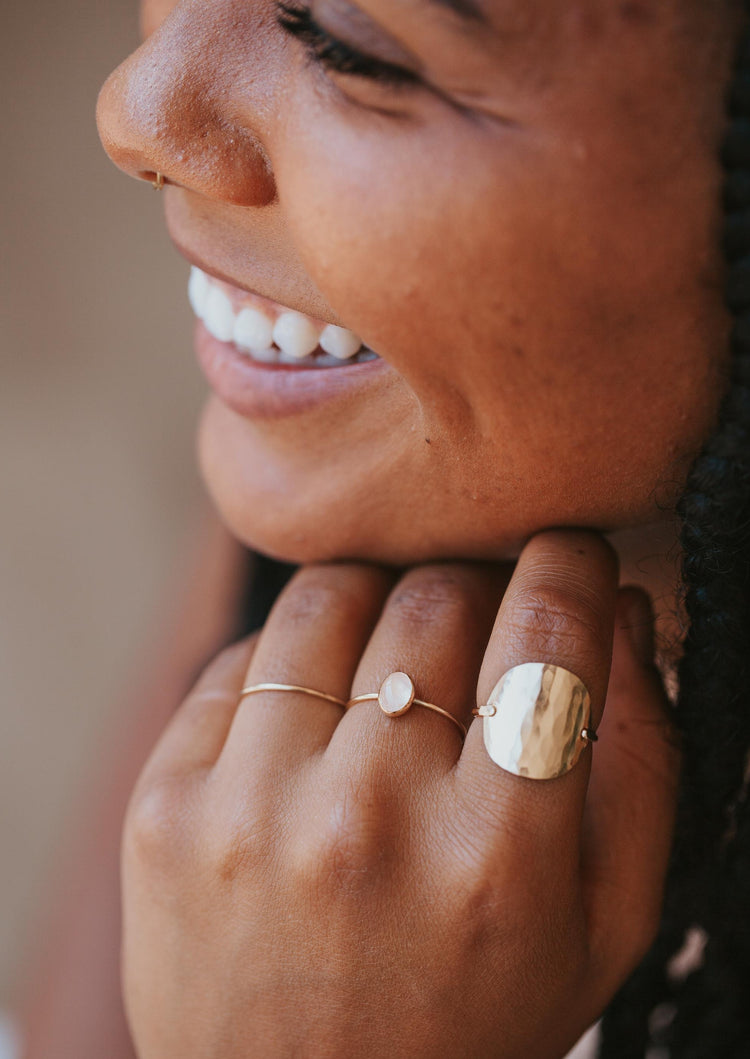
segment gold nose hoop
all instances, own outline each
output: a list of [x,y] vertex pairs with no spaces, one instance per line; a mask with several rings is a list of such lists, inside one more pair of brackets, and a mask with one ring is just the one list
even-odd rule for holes
[[155,173],[155,179],[151,182],[154,189],[158,191],[163,189],[165,184],[165,180],[164,175],[160,172]]

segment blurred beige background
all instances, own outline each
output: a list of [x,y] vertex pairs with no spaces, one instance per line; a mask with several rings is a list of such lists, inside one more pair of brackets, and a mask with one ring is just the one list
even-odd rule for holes
[[136,43],[136,0],[2,0],[0,61],[3,113],[0,129],[0,359],[0,528],[0,1006],[9,998],[15,968],[28,943],[35,914],[51,890],[66,825],[111,729],[114,715],[184,547],[201,495],[194,465],[193,435],[203,387],[193,360],[185,289],[187,269],[164,235],[157,193],[120,175],[100,151],[94,123],[94,107],[99,83]]

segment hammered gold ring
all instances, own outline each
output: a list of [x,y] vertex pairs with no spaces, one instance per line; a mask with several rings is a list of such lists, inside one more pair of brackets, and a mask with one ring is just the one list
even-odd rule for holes
[[436,705],[417,698],[414,682],[406,673],[398,671],[389,675],[382,684],[378,692],[360,695],[350,699],[346,705],[347,710],[357,703],[368,702],[377,702],[384,713],[390,717],[399,717],[403,715],[415,705],[424,707],[449,719],[461,732],[462,739],[466,739],[467,729],[459,720],[446,710]]
[[544,662],[528,662],[513,667],[502,676],[489,696],[487,703],[474,710],[474,715],[483,718],[483,733],[485,746],[491,759],[504,770],[518,776],[538,780],[554,779],[565,774],[575,766],[587,745],[596,742],[598,737],[591,725],[591,700],[588,690],[577,675],[562,667]]

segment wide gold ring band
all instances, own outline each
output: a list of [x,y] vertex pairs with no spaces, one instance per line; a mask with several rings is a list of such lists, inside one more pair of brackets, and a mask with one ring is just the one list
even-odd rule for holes
[[592,704],[588,690],[579,677],[565,668],[544,662],[529,662],[512,667],[500,678],[485,704],[474,710],[474,715],[483,718],[483,733],[485,746],[491,759],[504,770],[518,776],[536,780],[555,779],[570,771],[577,763],[586,746],[599,738],[591,725]]
[[359,695],[349,700],[346,706],[347,710],[358,703],[369,702],[377,702],[384,713],[391,717],[403,716],[412,706],[421,706],[439,714],[451,721],[460,731],[463,740],[467,736],[467,728],[448,711],[432,703],[417,698],[415,686],[410,677],[402,672],[394,672],[382,683],[378,692]]

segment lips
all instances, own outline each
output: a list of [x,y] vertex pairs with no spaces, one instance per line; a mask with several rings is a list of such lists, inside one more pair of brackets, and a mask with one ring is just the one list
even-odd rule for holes
[[259,295],[244,291],[216,279],[193,267],[189,284],[189,299],[199,322],[196,331],[196,346],[199,362],[209,383],[221,401],[241,416],[248,418],[266,418],[301,413],[323,402],[347,397],[367,388],[388,369],[383,361],[351,331],[299,313]]
[[374,359],[376,355],[364,346],[360,338],[353,332],[292,310],[261,296],[235,289],[193,266],[191,272],[188,291],[193,310],[209,333],[220,342],[233,344],[238,352],[259,363],[294,365],[300,367],[338,367],[344,362],[359,363]]

